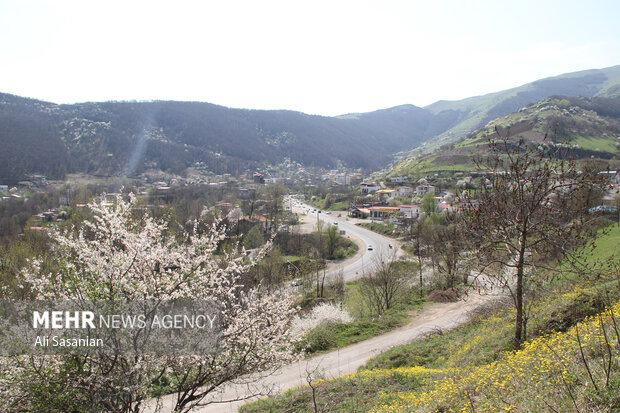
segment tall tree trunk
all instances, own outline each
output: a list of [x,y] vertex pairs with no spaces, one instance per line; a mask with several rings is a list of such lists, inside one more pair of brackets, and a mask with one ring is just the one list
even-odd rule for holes
[[419,273],[419,290],[420,298],[423,298],[423,268],[422,270],[423,262],[421,256],[419,255],[420,253],[418,250]]
[[514,350],[519,350],[521,346],[522,338],[523,314],[523,273],[523,269],[520,265],[517,269],[517,282],[515,296],[516,294],[516,312],[515,329],[515,333],[513,341],[513,346]]
[[514,350],[519,350],[521,346],[523,339],[523,292],[524,264],[526,249],[527,236],[525,231],[523,231],[520,238],[517,266],[517,275],[515,295],[516,312],[515,329],[515,335],[513,341],[513,346]]

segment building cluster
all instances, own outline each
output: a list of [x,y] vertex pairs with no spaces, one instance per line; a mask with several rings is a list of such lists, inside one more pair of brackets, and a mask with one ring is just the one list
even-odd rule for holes
[[[418,218],[422,211],[419,204],[422,197],[430,193],[436,198],[436,213],[451,210],[455,197],[451,192],[440,192],[436,186],[429,184],[428,180],[424,178],[413,184],[408,176],[392,176],[387,181],[379,183],[371,181],[364,181],[359,186],[361,194],[365,196],[366,201],[352,206],[349,211],[350,216],[361,218],[369,218],[373,220],[387,221],[397,223]],[[397,201],[405,201],[400,205]]]
[[[421,212],[420,202],[422,198],[428,194],[432,194],[435,199],[435,212],[441,213],[454,210],[464,205],[455,205],[456,197],[453,192],[441,192],[438,187],[433,185],[424,177],[413,184],[408,176],[394,176],[383,182],[365,181],[359,184],[359,189],[366,201],[351,206],[349,214],[354,217],[391,222],[396,224],[405,221],[418,218]],[[608,186],[602,198],[602,204],[592,210],[607,212],[617,211],[620,203],[620,173],[616,170],[599,172],[608,178]],[[491,185],[490,180],[482,173],[477,172],[465,177],[462,173],[455,174],[457,190],[473,189],[473,178],[481,178],[481,185]],[[401,205],[397,202],[404,201]]]

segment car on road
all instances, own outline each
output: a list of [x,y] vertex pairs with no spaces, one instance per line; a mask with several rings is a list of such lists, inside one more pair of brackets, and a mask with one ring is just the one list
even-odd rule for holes
[[367,247],[367,250],[372,251],[374,249],[372,245],[370,243]]

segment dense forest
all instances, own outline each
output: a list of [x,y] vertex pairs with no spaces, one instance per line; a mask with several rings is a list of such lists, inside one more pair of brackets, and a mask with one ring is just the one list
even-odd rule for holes
[[185,102],[116,102],[57,105],[5,94],[0,96],[0,146],[4,149],[0,154],[0,182],[10,183],[22,179],[30,173],[39,173],[51,178],[63,178],[67,172],[82,172],[98,175],[135,175],[151,167],[183,175],[186,168],[201,161],[213,173],[238,173],[264,163],[278,163],[287,158],[307,166],[334,167],[341,162],[351,167],[374,169],[383,166],[394,152],[413,147],[449,125],[452,118],[445,114],[435,115],[414,106],[403,106],[371,113],[339,118],[314,116],[297,112],[232,109],[207,103]]

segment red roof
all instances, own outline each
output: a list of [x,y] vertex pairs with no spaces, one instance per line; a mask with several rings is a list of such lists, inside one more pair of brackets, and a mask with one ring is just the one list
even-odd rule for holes
[[380,206],[374,206],[369,208],[371,210],[392,210],[396,211],[399,210],[399,207]]

